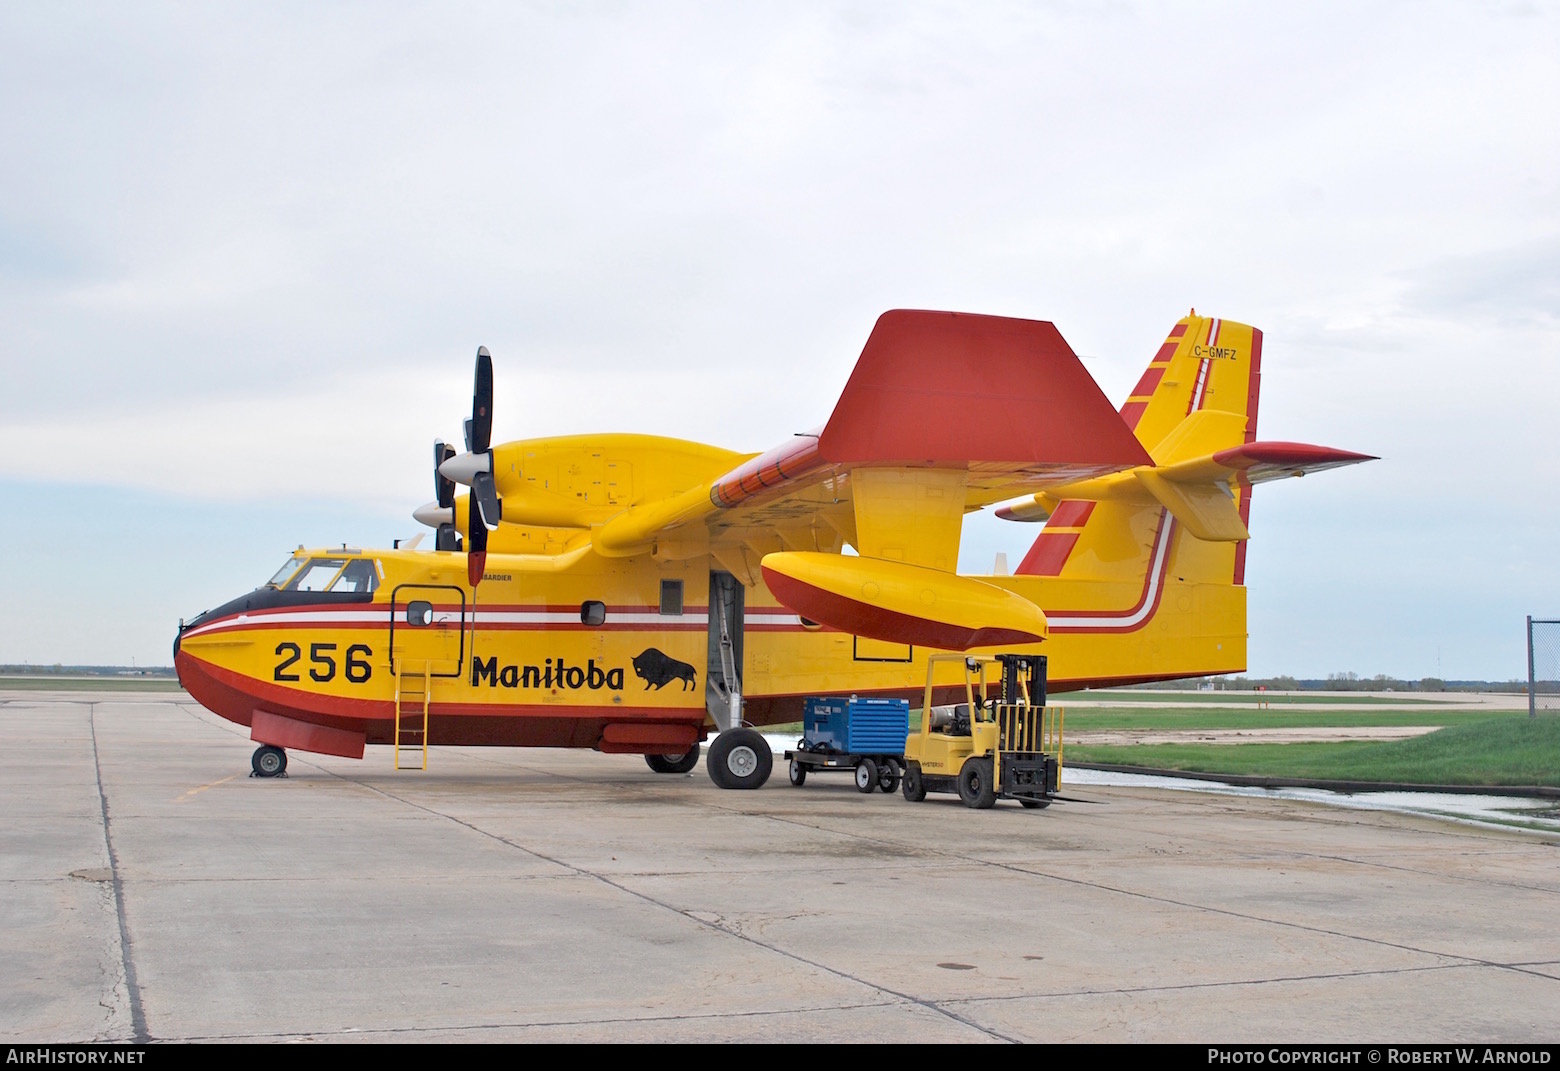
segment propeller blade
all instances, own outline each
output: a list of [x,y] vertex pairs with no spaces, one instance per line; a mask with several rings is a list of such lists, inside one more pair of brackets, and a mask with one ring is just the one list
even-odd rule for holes
[[448,508],[453,506],[455,490],[455,482],[438,471],[441,465],[456,454],[454,447],[437,440],[434,445],[434,456],[436,500],[439,507]]
[[476,505],[475,496],[473,496],[468,535],[466,540],[468,580],[473,589],[477,586],[484,575],[488,532],[480,517],[480,507]]
[[473,514],[480,517],[480,523],[472,527],[484,526],[496,529],[502,518],[502,508],[493,477],[490,472],[481,472],[474,475],[471,496],[477,507]]
[[466,424],[466,444],[468,453],[483,453],[489,449],[492,423],[493,377],[491,357],[486,347],[479,347],[476,360],[472,417]]

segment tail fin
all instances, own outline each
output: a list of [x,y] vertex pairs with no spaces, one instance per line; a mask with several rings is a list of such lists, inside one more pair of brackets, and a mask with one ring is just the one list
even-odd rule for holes
[[1178,321],[1121,408],[1120,415],[1160,466],[1168,462],[1157,450],[1177,430],[1192,413],[1209,412],[1238,415],[1243,421],[1239,432],[1232,435],[1233,425],[1211,446],[1219,450],[1256,440],[1263,332],[1253,327],[1222,319],[1196,316],[1195,311]]
[[1139,583],[1146,572],[1168,567],[1172,529],[1178,517],[1213,542],[1176,540],[1177,575],[1203,581],[1243,584],[1250,486],[1241,484],[1233,502],[1211,479],[1190,485],[1163,478],[1179,465],[1255,441],[1263,334],[1256,327],[1197,315],[1193,312],[1175,324],[1119,412],[1156,465],[1036,497],[1050,519],[1014,574]]
[[998,512],[1013,519],[1046,519],[1046,526],[1013,577],[993,581],[1043,607],[1047,616],[1054,662],[1073,686],[1175,678],[1243,670],[1246,650],[1245,557],[1251,488],[1256,483],[1371,460],[1367,455],[1303,444],[1256,441],[1262,334],[1251,326],[1191,314],[1176,324],[1119,413],[1152,458],[1151,464],[1051,487],[1029,502]]

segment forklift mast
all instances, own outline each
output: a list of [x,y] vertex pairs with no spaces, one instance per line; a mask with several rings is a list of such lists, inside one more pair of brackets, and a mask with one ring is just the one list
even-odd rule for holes
[[1002,667],[1000,704],[1007,705],[1023,704],[1043,708],[1046,704],[1047,672],[1047,656],[1003,654],[996,656]]

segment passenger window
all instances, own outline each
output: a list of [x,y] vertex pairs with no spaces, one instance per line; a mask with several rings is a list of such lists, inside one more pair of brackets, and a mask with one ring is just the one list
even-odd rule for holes
[[683,614],[683,596],[684,586],[682,580],[662,580],[660,587],[660,607],[659,611],[661,615],[675,616]]
[[417,600],[409,603],[406,609],[406,620],[409,625],[420,627],[426,627],[432,623],[432,607],[430,602],[422,600]]
[[582,624],[593,627],[603,625],[606,615],[604,602],[592,600],[582,603],[580,610],[580,617]]

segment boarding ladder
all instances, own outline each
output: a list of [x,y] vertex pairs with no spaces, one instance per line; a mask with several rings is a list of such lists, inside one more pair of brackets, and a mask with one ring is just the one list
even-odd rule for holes
[[[428,718],[431,687],[430,662],[410,663],[403,662],[396,678],[394,738],[394,769],[427,769]],[[403,764],[403,753],[408,757]]]

